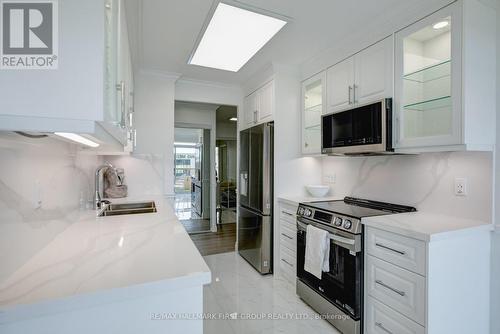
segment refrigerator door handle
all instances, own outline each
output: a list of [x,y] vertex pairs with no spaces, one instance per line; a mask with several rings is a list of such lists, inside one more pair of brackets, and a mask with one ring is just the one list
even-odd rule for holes
[[247,196],[248,190],[248,173],[246,172],[241,172],[240,175],[240,195]]

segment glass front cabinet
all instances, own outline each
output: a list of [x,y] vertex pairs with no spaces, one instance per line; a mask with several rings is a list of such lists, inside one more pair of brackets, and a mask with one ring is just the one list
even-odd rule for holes
[[[495,68],[490,55],[480,55],[479,49],[487,50],[491,27],[489,27],[491,15],[485,13],[489,10],[477,0],[456,2],[395,33],[395,63],[394,136],[396,149],[415,148],[424,148],[420,151],[484,150],[491,141],[490,134],[491,128],[486,120],[494,113],[494,107],[488,104],[494,94],[486,86],[492,75],[487,73]],[[480,144],[475,147],[467,144]]]
[[396,62],[395,108],[396,112],[397,147],[418,147],[448,145],[460,143],[461,101],[461,35],[457,6],[449,6],[406,28],[395,34]]
[[326,91],[325,87],[326,79],[326,70],[306,80],[302,84],[302,154],[306,155],[321,154],[321,117],[325,112],[326,108]]

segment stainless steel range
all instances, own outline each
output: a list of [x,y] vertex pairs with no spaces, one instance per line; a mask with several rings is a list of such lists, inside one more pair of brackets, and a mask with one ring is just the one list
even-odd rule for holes
[[[363,290],[363,228],[361,222],[362,217],[386,215],[395,213],[417,211],[412,207],[347,197],[343,200],[308,203],[301,203],[298,208],[297,219],[297,294],[307,303],[344,334],[355,334],[362,333]],[[330,239],[329,272],[322,272],[321,280],[304,269],[307,227],[308,224],[327,231]]]

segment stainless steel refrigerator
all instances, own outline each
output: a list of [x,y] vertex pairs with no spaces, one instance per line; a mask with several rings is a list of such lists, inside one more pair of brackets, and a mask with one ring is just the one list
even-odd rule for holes
[[239,254],[246,260],[258,271],[262,274],[272,273],[273,257],[273,164],[274,128],[273,123],[266,123],[244,130],[240,132],[240,165],[239,176],[240,180],[239,189],[238,244]]

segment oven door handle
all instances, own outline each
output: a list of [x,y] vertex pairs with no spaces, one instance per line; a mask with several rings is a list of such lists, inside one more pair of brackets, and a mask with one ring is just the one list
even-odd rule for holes
[[353,245],[355,244],[355,240],[353,239],[343,237],[338,235],[332,234],[330,232],[329,237],[330,239],[336,241],[349,245]]

